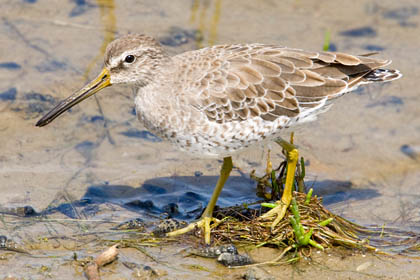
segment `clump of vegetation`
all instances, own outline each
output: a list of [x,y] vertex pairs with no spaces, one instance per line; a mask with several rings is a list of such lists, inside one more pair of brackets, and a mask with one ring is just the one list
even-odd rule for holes
[[[347,248],[385,253],[392,252],[393,248],[405,247],[404,252],[408,254],[418,254],[420,250],[415,233],[401,231],[396,229],[381,227],[363,227],[332,213],[322,205],[322,199],[312,195],[312,188],[305,194],[304,189],[305,167],[303,157],[296,168],[294,198],[284,218],[273,230],[271,226],[272,220],[262,220],[257,217],[276,205],[265,202],[231,207],[220,209],[215,213],[216,217],[224,221],[212,231],[216,244],[232,243],[250,248],[255,247],[268,246],[282,249],[284,253],[289,252],[295,252],[289,260],[297,260],[304,249],[306,257],[313,249],[322,250],[336,246],[343,246]],[[257,182],[258,195],[266,199],[275,200],[280,198],[282,189],[285,179],[287,165],[284,160],[277,169],[261,177],[256,177],[253,173],[251,177]]]
[[220,217],[227,213],[222,224],[212,231],[216,240],[221,243],[233,243],[243,245],[286,247],[292,246],[292,248],[299,249],[306,246],[310,246],[321,250],[336,245],[341,245],[350,248],[355,248],[373,250],[377,249],[370,245],[367,239],[364,239],[360,236],[366,236],[375,232],[359,226],[333,214],[323,206],[321,199],[311,196],[308,202],[307,195],[303,193],[295,192],[293,201],[284,219],[278,224],[274,230],[271,230],[271,220],[260,220],[258,218],[263,209],[250,209],[245,206],[230,207],[225,209],[220,209],[217,214]]

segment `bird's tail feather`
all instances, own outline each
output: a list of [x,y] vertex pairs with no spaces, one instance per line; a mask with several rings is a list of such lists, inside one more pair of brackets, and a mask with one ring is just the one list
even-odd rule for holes
[[371,82],[386,82],[398,79],[402,77],[402,75],[400,71],[392,69],[375,69],[363,77],[366,83]]

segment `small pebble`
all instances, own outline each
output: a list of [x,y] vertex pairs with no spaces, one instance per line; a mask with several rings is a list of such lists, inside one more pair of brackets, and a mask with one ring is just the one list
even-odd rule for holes
[[237,249],[233,244],[229,244],[227,245],[223,245],[211,247],[206,247],[196,250],[193,251],[192,254],[197,255],[203,257],[212,258],[216,258],[222,254],[223,253],[227,253],[237,255],[238,253]]
[[254,268],[249,268],[246,272],[242,277],[242,279],[249,280],[275,280],[275,278],[274,277],[269,275],[266,271],[260,268],[256,267]]
[[2,235],[0,237],[0,248],[6,248],[7,238],[6,236]]
[[171,232],[184,227],[188,224],[187,223],[183,221],[179,221],[175,219],[166,219],[162,221],[161,222],[153,231],[153,234],[158,237],[161,237],[165,235],[166,233]]
[[20,247],[12,240],[3,235],[0,235],[0,250],[4,250],[16,252],[23,253],[28,253],[27,251]]
[[239,266],[247,265],[252,263],[252,261],[250,257],[246,255],[233,254],[229,253],[223,253],[218,257],[217,261],[228,267]]
[[210,258],[217,258],[218,262],[222,263],[224,265],[229,267],[234,266],[240,266],[252,263],[252,261],[250,257],[246,255],[242,255],[238,254],[237,248],[232,244],[226,244],[228,245],[223,245],[211,247],[205,247],[200,249],[196,249],[192,250],[191,254],[203,257]]
[[145,227],[144,221],[143,220],[139,218],[135,218],[122,223],[111,229],[120,230],[129,230],[136,229],[140,231],[144,231]]

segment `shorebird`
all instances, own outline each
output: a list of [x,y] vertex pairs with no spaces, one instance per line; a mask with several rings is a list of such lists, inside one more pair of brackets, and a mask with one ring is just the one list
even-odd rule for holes
[[104,68],[97,78],[59,104],[37,122],[36,126],[44,126],[75,105],[104,88],[116,84],[129,84],[136,90],[135,104],[138,118],[148,130],[173,144],[181,150],[207,157],[224,158],[221,172],[212,196],[200,219],[184,228],[168,233],[169,236],[179,235],[199,227],[203,229],[206,243],[210,244],[210,224],[220,222],[211,216],[218,197],[232,169],[231,155],[240,150],[261,141],[275,140],[286,150],[288,162],[285,187],[277,207],[264,214],[261,218],[274,218],[272,228],[283,218],[292,198],[293,179],[299,152],[295,146],[281,139],[282,129],[313,120],[329,106],[332,100],[364,84],[391,81],[401,77],[399,70],[383,69],[392,61],[372,58],[370,54],[357,56],[338,52],[314,52],[288,48],[276,45],[252,44],[219,45],[169,56],[156,40],[146,35],[130,34],[115,40],[107,46],[104,59]]

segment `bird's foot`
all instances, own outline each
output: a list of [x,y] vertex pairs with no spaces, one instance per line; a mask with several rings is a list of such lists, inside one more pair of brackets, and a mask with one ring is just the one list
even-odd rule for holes
[[177,236],[188,232],[193,230],[197,228],[199,228],[203,231],[205,239],[205,244],[210,244],[210,238],[211,228],[214,228],[218,226],[221,222],[221,221],[215,218],[211,217],[201,217],[198,221],[190,223],[187,227],[167,233],[167,237]]
[[275,226],[283,219],[290,204],[290,200],[287,204],[287,201],[286,203],[280,200],[276,202],[277,206],[261,216],[260,215],[260,219],[264,219],[265,220],[274,216],[276,216],[274,220],[271,225],[271,229],[274,230]]
[[268,177],[271,177],[272,169],[273,171],[272,167],[271,156],[270,157],[271,151],[269,148],[267,152],[266,167],[266,173]]

